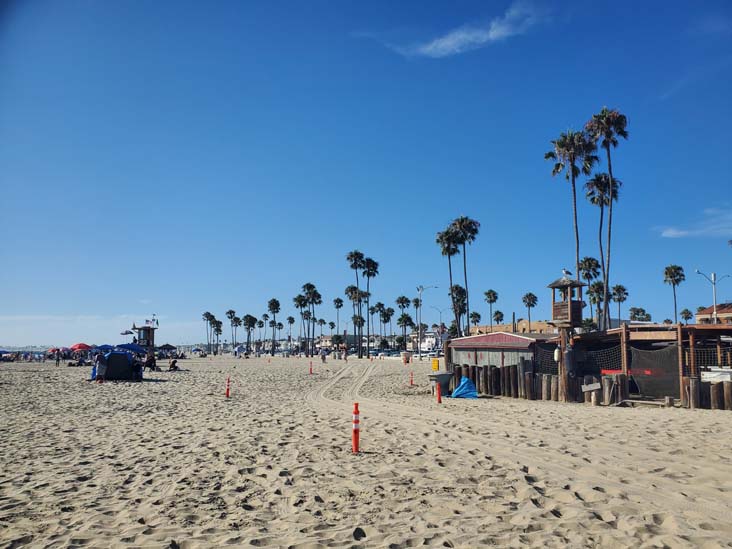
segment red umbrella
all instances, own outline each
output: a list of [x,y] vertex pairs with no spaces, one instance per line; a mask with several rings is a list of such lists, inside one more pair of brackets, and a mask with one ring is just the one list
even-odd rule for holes
[[84,351],[92,349],[92,347],[84,343],[78,343],[70,347],[71,350],[76,351]]
[[60,349],[56,348],[52,348],[47,351],[49,353],[54,353],[58,351]]

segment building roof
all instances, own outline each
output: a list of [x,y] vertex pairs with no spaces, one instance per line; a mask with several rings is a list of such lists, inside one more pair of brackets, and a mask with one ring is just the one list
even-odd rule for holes
[[[717,304],[717,314],[732,314],[732,303],[723,303],[721,304]],[[710,306],[696,313],[696,315],[712,315],[714,307]]]
[[470,336],[450,340],[449,345],[452,348],[477,349],[503,349],[507,348],[518,349],[528,349],[533,343],[544,341],[555,338],[557,334],[522,333],[522,334],[503,332],[495,332],[493,333]]
[[546,287],[551,288],[560,288],[579,287],[583,287],[587,285],[575,279],[571,279],[567,276],[563,276],[563,277],[556,280],[551,283]]

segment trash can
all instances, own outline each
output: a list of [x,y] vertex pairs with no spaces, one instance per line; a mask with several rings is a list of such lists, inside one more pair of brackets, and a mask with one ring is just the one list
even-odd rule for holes
[[431,384],[431,390],[433,395],[435,395],[436,387],[437,383],[441,384],[440,385],[441,391],[441,395],[446,396],[450,394],[449,387],[453,374],[449,372],[437,372],[433,372],[428,374]]
[[408,351],[402,351],[401,354],[402,361],[405,365],[411,362],[412,353]]

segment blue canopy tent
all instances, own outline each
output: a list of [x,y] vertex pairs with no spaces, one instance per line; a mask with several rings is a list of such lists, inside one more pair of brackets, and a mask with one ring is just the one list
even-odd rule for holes
[[147,353],[147,349],[137,344],[133,343],[127,343],[121,344],[116,346],[117,349],[121,349],[135,353],[142,354]]
[[0,355],[3,354],[9,354],[12,352],[4,349],[0,349]]
[[108,344],[104,344],[94,347],[98,350],[105,351],[110,351],[114,349],[114,346]]

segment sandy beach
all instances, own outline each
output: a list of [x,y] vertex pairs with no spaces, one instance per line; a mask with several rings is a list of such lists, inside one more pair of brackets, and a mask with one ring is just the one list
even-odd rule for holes
[[[41,364],[3,364],[0,369],[0,547],[406,547],[421,546],[472,547],[483,544],[504,547],[732,547],[732,466],[729,459],[732,424],[728,412],[703,410],[594,408],[581,405],[507,399],[449,400],[439,406],[429,394],[428,360],[406,367],[396,360],[314,362],[314,375],[308,375],[308,358],[247,359],[219,358],[181,361],[184,371],[147,373],[145,383],[88,383],[89,370]],[[362,409],[361,454],[351,454],[351,409],[356,400]],[[232,379],[232,397],[224,399],[226,376]],[[416,387],[409,387],[409,371],[414,370]]]

